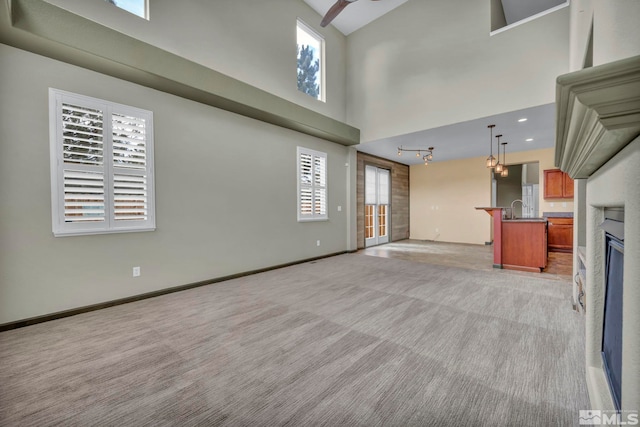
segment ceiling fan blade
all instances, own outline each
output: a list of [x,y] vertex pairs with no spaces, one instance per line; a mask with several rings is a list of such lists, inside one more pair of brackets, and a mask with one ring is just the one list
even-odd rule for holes
[[345,0],[338,0],[328,11],[323,18],[320,24],[321,27],[326,27],[345,7],[351,3],[356,0],[349,1]]

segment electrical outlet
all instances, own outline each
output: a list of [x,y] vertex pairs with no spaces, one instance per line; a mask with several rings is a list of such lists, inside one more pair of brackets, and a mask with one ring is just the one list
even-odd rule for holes
[[319,246],[320,246],[320,240],[317,240],[316,245]]
[[437,233],[439,233],[439,228],[436,228],[435,231]]
[[133,277],[139,277],[141,274],[141,270],[139,266],[137,267],[133,267]]
[[565,202],[563,202],[562,205],[563,208],[566,208],[567,207],[567,203]]
[[550,205],[550,207],[554,207],[555,203],[554,205],[554,202],[551,202]]
[[340,212],[342,211],[342,207],[341,206],[337,206],[337,211]]

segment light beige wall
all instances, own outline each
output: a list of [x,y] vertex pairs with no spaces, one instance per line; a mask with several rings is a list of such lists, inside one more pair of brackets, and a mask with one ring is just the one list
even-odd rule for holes
[[428,166],[420,165],[411,165],[410,170],[410,239],[483,244],[490,239],[490,217],[483,211],[474,210],[475,206],[491,206],[491,188],[490,175],[483,163],[483,158],[471,158],[461,160],[433,163]]
[[562,9],[490,37],[490,2],[473,0],[427,1],[412,0],[406,3],[384,16],[350,35],[347,40],[348,104],[348,123],[361,129],[361,138],[365,142],[544,104],[555,102],[555,78],[569,71],[569,7]]
[[[491,240],[491,218],[483,211],[474,210],[475,207],[491,206],[491,180],[489,170],[485,167],[485,157],[477,157],[468,159],[432,163],[427,168],[423,165],[415,165],[410,167],[410,237],[413,239],[482,244]],[[525,163],[539,161],[540,188],[539,212],[573,212],[573,200],[546,201],[543,196],[544,188],[542,176],[544,169],[554,169],[554,148],[536,150],[507,154],[508,164]]]
[[[319,25],[321,17],[303,1],[280,0],[258,1],[239,1],[235,0],[197,1],[150,0],[150,20],[147,21],[111,5],[103,0],[48,0],[48,2],[65,8],[73,12],[143,41],[203,65],[308,108],[341,121],[346,121],[346,73],[345,68],[346,38],[332,26],[322,29]],[[296,18],[301,19],[326,38],[327,90],[326,104],[296,90]]]
[[[343,146],[160,92],[0,44],[0,227],[0,324],[195,282],[347,250],[347,202],[348,148]],[[54,238],[51,228],[49,153],[48,87],[56,88],[151,110],[154,114],[157,231],[152,232]],[[296,149],[298,145],[328,153],[329,222],[298,223],[296,213]],[[142,277],[132,278],[133,266],[141,266]]]

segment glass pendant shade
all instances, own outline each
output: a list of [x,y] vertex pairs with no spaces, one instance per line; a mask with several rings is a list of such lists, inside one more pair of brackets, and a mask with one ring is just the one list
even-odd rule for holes
[[[503,148],[503,163],[501,168],[500,175],[502,177],[507,177],[508,175],[508,169],[506,165],[506,148],[507,142],[504,142],[501,144]],[[496,171],[497,173],[497,168]]]
[[486,167],[489,168],[493,168],[496,166],[497,162],[496,158],[491,155],[487,158],[486,163]]
[[495,167],[495,172],[497,173],[501,173],[503,170],[503,165],[502,163],[498,163]]

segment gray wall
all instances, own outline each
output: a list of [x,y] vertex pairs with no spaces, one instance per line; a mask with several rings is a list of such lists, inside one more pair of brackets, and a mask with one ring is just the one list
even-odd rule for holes
[[[337,206],[347,206],[348,148],[126,82],[0,44],[0,235],[0,324],[18,320],[245,271],[347,250],[347,208],[338,213]],[[154,114],[157,228],[156,232],[54,238],[51,231],[48,102],[48,87],[70,91],[151,110]],[[328,153],[329,222],[298,223],[296,219],[296,149],[300,145]],[[132,278],[132,266],[141,266],[142,277]]]
[[[314,10],[301,0],[238,1],[234,0],[193,0],[189,1],[159,0],[150,0],[150,20],[147,21],[109,4],[103,0],[46,0],[54,4],[140,40],[205,66],[340,121],[346,121],[346,37],[332,26],[324,28],[319,27],[321,18]],[[326,102],[321,102],[297,90],[296,79],[296,18],[301,19],[326,39],[327,91]]]
[[361,29],[349,35],[347,42],[348,123],[361,129],[361,139],[365,142],[554,102],[556,77],[569,71],[569,11],[568,7],[491,36],[491,1],[474,0],[427,1],[414,0],[408,2]]

